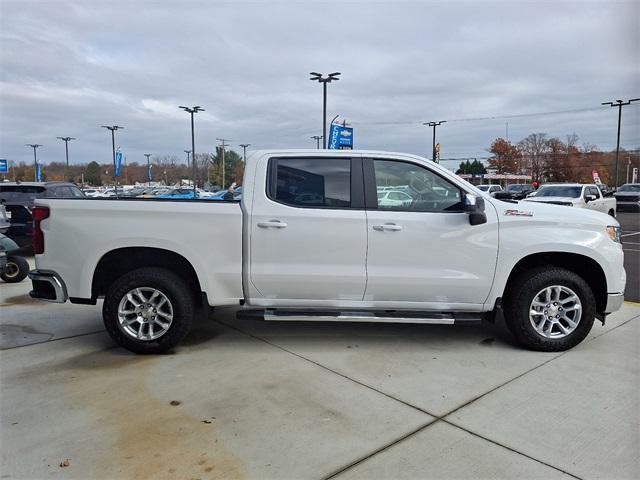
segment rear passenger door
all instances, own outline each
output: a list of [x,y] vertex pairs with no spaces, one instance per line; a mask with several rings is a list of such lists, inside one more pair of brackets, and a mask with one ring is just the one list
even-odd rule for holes
[[268,299],[271,306],[280,302],[287,305],[317,305],[338,306],[350,301],[361,301],[364,294],[366,279],[367,230],[364,203],[361,158],[346,156],[320,155],[314,158],[302,157],[283,157],[271,158],[259,165],[257,172],[256,181],[251,209],[249,276],[253,291],[249,298]]

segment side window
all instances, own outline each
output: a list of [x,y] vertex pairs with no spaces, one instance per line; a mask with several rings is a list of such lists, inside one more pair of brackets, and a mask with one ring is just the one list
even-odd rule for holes
[[[375,160],[373,161],[378,200],[377,205],[378,209],[406,211],[429,212],[453,212],[462,211],[462,195],[459,188],[425,167],[415,164],[401,161],[387,160]],[[394,197],[379,194],[385,191],[390,191],[394,193]]]
[[80,189],[76,187],[70,186],[69,188],[73,197],[81,198],[85,197],[85,195]]
[[596,187],[590,187],[591,191],[591,195],[592,194],[596,196],[596,198],[600,198],[600,196],[599,189]]
[[307,159],[281,158],[270,160],[269,169],[267,194],[272,200],[292,206],[303,207],[330,208],[349,208],[351,204],[351,160],[347,158],[313,158]]

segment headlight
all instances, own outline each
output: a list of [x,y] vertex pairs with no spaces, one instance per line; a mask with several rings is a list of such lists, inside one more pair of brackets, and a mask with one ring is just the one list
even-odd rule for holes
[[608,226],[607,229],[607,233],[610,239],[618,243],[621,243],[621,227],[617,226]]

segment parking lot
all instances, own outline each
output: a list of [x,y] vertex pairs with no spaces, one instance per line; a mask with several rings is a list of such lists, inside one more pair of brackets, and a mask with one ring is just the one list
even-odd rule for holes
[[587,341],[565,353],[528,352],[513,345],[500,325],[439,326],[312,323],[267,323],[255,320],[236,320],[232,311],[218,311],[201,320],[186,341],[170,355],[140,357],[116,347],[103,330],[99,307],[35,302],[28,298],[29,282],[0,286],[1,324],[1,422],[2,478],[549,478],[637,478],[640,471],[640,434],[636,426],[640,404],[638,385],[640,305],[628,302],[602,326],[597,321]]
[[625,268],[627,275],[627,284],[625,292],[625,299],[636,302],[640,302],[640,214],[636,213],[619,213],[617,217],[622,227],[622,233],[623,247],[625,255]]

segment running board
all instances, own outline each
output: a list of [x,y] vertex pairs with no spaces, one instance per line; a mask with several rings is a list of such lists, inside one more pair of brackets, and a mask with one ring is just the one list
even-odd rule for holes
[[401,311],[366,312],[360,311],[312,311],[268,309],[264,311],[252,311],[238,312],[238,317],[253,318],[259,316],[268,321],[283,321],[356,322],[392,323],[428,324],[451,325],[455,323],[480,322],[483,316],[479,313],[452,313]]

